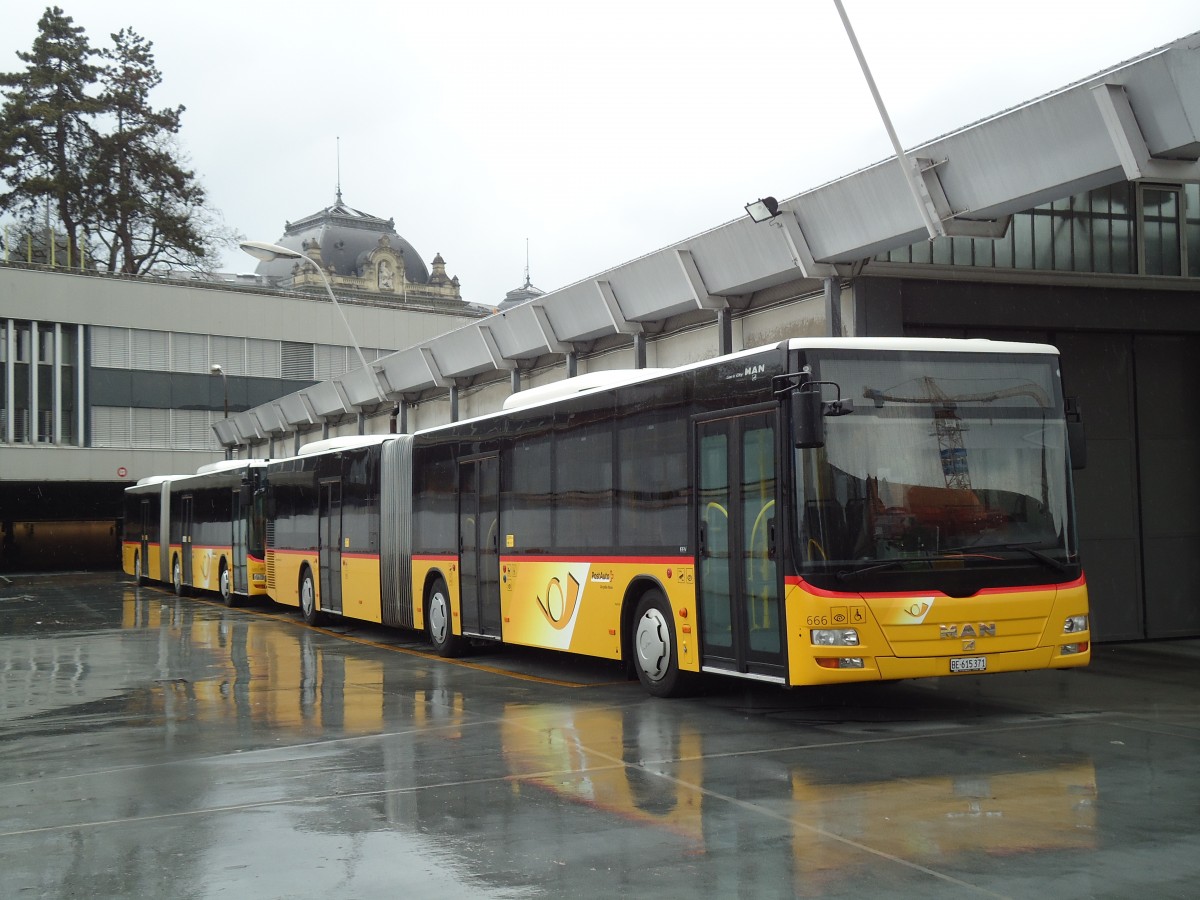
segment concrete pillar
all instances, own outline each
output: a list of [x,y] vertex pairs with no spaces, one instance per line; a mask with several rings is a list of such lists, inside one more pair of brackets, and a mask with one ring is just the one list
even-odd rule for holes
[[53,393],[51,407],[52,411],[51,440],[55,445],[63,443],[62,422],[63,405],[62,401],[63,381],[63,335],[61,323],[55,323],[53,328],[52,363],[52,376],[51,380]]
[[718,356],[724,356],[733,352],[732,342],[732,312],[727,306],[717,310]]
[[29,391],[27,399],[29,410],[26,438],[28,443],[37,444],[39,435],[39,374],[40,354],[39,323],[31,320],[29,332],[29,351],[28,355],[29,377]]
[[824,287],[825,315],[828,335],[840,337],[843,333],[841,310],[841,282],[838,276],[823,278]]
[[640,331],[634,334],[633,352],[634,356],[634,368],[640,370],[646,368],[647,352],[647,345],[645,333]]
[[14,442],[16,417],[15,412],[16,401],[15,388],[15,362],[17,354],[15,329],[17,324],[11,318],[6,321],[5,340],[5,395],[4,400],[5,420],[2,437],[5,442]]
[[84,325],[77,325],[75,330],[76,336],[75,349],[76,353],[75,364],[75,406],[76,422],[75,445],[81,448],[87,446],[87,422],[85,402],[85,383],[88,370],[85,366],[85,338],[86,330]]

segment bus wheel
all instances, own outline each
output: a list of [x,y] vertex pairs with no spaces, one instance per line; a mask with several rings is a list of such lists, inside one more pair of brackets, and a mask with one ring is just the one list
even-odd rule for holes
[[185,592],[182,577],[182,565],[179,557],[175,556],[173,560],[172,569],[172,584],[174,592],[177,596],[183,596]]
[[448,591],[444,580],[438,578],[432,585],[425,604],[427,624],[430,640],[433,647],[440,656],[448,658],[460,656],[463,651],[463,639],[453,634],[451,609]]
[[659,697],[681,696],[688,687],[688,675],[679,670],[672,615],[661,592],[654,590],[646,593],[638,603],[632,627],[632,644],[635,670],[642,685],[649,694]]
[[317,602],[315,584],[311,569],[305,568],[302,576],[299,595],[301,612],[306,623],[311,626],[318,626],[323,624],[325,617],[317,608]]
[[233,592],[231,580],[231,574],[227,564],[223,560],[220,567],[219,582],[220,594],[223,602],[228,607],[232,608],[238,606],[238,598]]
[[140,553],[135,553],[134,570],[135,583],[140,586],[144,584],[145,580],[142,567],[142,561]]

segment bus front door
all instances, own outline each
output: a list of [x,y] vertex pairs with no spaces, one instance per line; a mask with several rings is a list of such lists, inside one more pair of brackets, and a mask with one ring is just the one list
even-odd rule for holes
[[252,502],[243,502],[243,490],[234,488],[232,495],[232,536],[231,540],[232,554],[232,589],[234,593],[245,595],[249,593],[247,568],[248,538],[248,522],[253,506]]
[[336,480],[319,482],[319,520],[318,524],[319,542],[319,585],[320,609],[340,614],[342,607],[341,560],[342,554],[342,481]]
[[498,457],[493,455],[460,462],[460,514],[460,591],[462,630],[467,634],[497,638],[501,637],[498,505],[499,501],[499,471]]
[[149,554],[151,519],[150,499],[144,498],[139,503],[141,524],[140,531],[140,543],[139,562],[141,569],[136,574],[142,577],[150,576],[149,561]]
[[696,422],[698,583],[703,667],[777,680],[786,677],[780,578],[776,546],[776,413],[772,410]]
[[189,586],[194,585],[193,574],[193,548],[194,510],[194,495],[188,494],[181,497],[181,548],[180,552],[181,562],[182,585]]

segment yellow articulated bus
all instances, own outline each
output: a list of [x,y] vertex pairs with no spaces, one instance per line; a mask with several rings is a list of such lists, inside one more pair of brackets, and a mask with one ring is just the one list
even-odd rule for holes
[[226,605],[233,606],[243,599],[266,596],[264,540],[265,527],[266,463],[260,460],[230,460],[203,466],[192,476],[158,476],[143,479],[126,490],[123,541],[123,570],[138,579],[170,583],[178,595],[193,589],[219,592]]
[[1082,434],[1061,389],[1058,353],[1049,345],[949,339],[817,338],[789,341],[671,370],[598,373],[515,394],[501,412],[408,435],[365,436],[319,442],[268,466],[267,577],[271,598],[300,608],[309,623],[334,614],[426,631],[439,654],[454,656],[475,640],[563,650],[625,662],[652,695],[683,693],[700,672],[790,686],[1079,666],[1090,660],[1089,610],[1073,520],[1072,467],[1082,464]]

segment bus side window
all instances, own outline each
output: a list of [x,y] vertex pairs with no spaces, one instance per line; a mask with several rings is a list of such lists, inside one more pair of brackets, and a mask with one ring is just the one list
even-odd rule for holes
[[556,435],[554,492],[556,505],[554,532],[556,547],[609,548],[613,544],[612,471],[612,433],[608,422],[595,425],[581,426]]
[[620,546],[677,548],[687,544],[687,420],[683,417],[666,418],[660,414],[651,413],[638,416],[619,426],[617,457],[619,465],[617,542]]
[[505,535],[511,534],[514,540],[513,549],[520,551],[547,552],[551,546],[553,503],[551,492],[551,440],[549,432],[517,438],[506,457],[511,468],[504,479],[501,500],[501,518]]

